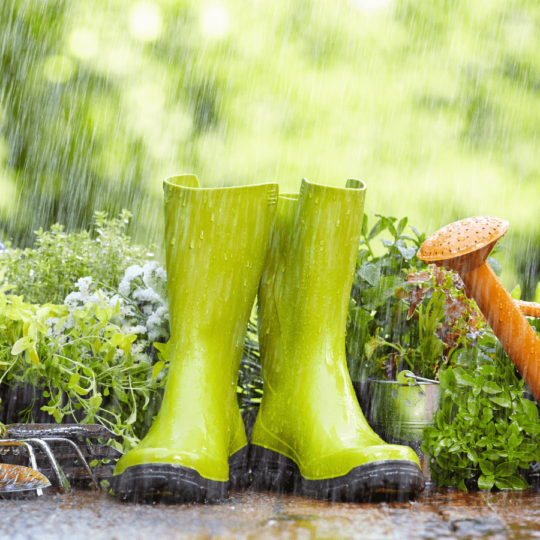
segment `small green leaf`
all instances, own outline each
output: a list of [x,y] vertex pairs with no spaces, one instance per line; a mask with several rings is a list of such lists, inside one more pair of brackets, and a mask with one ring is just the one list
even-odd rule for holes
[[74,385],[72,389],[78,394],[81,395],[85,395],[89,393],[90,389],[85,389],[81,387],[78,385]]
[[507,408],[511,407],[511,400],[505,397],[490,397],[489,399],[494,403],[503,407]]
[[163,361],[158,361],[153,367],[152,374],[152,378],[155,380],[159,374],[165,366],[165,362]]
[[478,485],[479,489],[484,490],[491,490],[494,485],[495,481],[495,480],[494,476],[490,475],[481,475],[479,479],[478,480]]
[[34,345],[33,345],[28,349],[27,349],[31,362],[36,365],[39,365],[40,361],[39,362],[39,357],[37,353],[36,349]]
[[89,399],[90,405],[95,408],[99,408],[102,402],[102,398],[101,394],[96,394]]
[[458,384],[468,386],[473,386],[471,387],[477,386],[477,382],[474,378],[467,374],[460,368],[459,368],[455,370],[456,377]]
[[495,477],[505,477],[513,475],[516,471],[518,466],[518,461],[512,461],[510,462],[506,462],[502,463],[496,467],[495,472]]
[[513,299],[516,300],[520,300],[521,296],[521,288],[519,284],[517,284],[510,294]]
[[108,315],[106,310],[102,307],[97,307],[95,310],[95,315],[98,320],[102,322],[106,322],[108,319]]
[[[479,462],[480,468],[483,474],[487,477],[492,476],[495,470],[494,464],[485,459],[480,459]],[[487,488],[483,488],[481,489],[485,489]],[[492,488],[488,488],[486,489],[490,489]]]
[[360,277],[369,283],[372,287],[376,287],[379,281],[381,275],[379,266],[369,263],[363,263],[359,271]]
[[70,378],[69,382],[68,383],[68,389],[70,389],[74,388],[75,385],[77,385],[80,379],[80,375],[77,373],[73,373]]
[[28,336],[24,336],[26,337],[21,338],[15,342],[11,350],[11,354],[14,355],[18,355],[20,354],[27,349],[32,346],[32,341]]
[[487,381],[488,382],[485,382],[483,387],[482,390],[487,393],[492,394],[500,393],[502,390],[499,385],[498,386],[495,382],[491,382]]
[[368,311],[374,310],[385,303],[388,299],[394,295],[395,288],[403,284],[403,280],[395,276],[390,276],[380,279],[376,287],[362,291],[362,299],[364,304],[363,307]]

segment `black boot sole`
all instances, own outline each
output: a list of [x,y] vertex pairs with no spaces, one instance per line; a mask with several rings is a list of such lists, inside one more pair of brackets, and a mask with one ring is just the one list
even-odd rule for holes
[[194,503],[216,503],[225,500],[228,490],[242,489],[248,486],[250,481],[250,473],[248,467],[248,448],[244,447],[229,458],[229,481],[223,482],[205,479],[195,470],[182,466],[156,463],[144,464],[129,467],[121,474],[112,477],[110,481],[111,495],[116,496],[123,501],[152,504],[157,503],[173,504]]
[[308,480],[302,477],[298,466],[294,461],[283,455],[256,445],[251,445],[250,450],[249,462],[252,473],[252,489],[259,491],[273,491],[281,493],[292,493],[312,498],[330,500],[338,502],[360,502],[384,500],[405,500],[425,489],[425,481],[421,471],[417,464],[404,460],[393,460],[374,462],[354,468],[346,475],[335,478],[320,480]]

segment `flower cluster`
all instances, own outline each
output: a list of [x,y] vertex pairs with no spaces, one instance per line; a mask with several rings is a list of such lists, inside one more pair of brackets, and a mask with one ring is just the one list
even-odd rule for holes
[[77,290],[72,292],[65,298],[64,303],[69,309],[70,314],[63,323],[61,331],[74,325],[72,315],[74,311],[83,309],[90,304],[107,306],[115,310],[116,314],[113,320],[124,332],[137,335],[137,340],[132,349],[132,354],[142,361],[151,361],[149,354],[153,353],[152,343],[157,342],[166,342],[169,338],[169,315],[166,291],[167,272],[156,263],[152,261],[142,266],[134,265],[126,269],[117,291],[100,289],[90,276],[79,279],[76,284]]

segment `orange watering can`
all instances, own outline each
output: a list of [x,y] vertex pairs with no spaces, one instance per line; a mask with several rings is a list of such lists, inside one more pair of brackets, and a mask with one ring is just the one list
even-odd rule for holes
[[536,399],[540,404],[540,340],[524,315],[540,317],[540,304],[513,300],[493,271],[485,261],[498,240],[505,234],[509,227],[509,222],[490,216],[469,218],[450,224],[436,232],[423,243],[417,255],[420,259],[454,271],[460,275],[465,285],[467,294],[473,298],[505,350]]

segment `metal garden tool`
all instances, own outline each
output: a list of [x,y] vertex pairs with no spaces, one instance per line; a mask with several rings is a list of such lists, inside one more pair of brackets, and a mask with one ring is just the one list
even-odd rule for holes
[[505,234],[509,227],[509,222],[490,216],[470,218],[450,224],[438,231],[425,241],[418,253],[420,259],[457,272],[464,282],[467,294],[474,299],[508,355],[513,362],[537,401],[540,402],[540,340],[524,315],[540,317],[540,304],[515,301],[510,295],[485,261],[498,240]]
[[34,469],[38,469],[45,475],[56,480],[57,485],[65,491],[71,491],[70,482],[80,482],[89,477],[96,488],[99,488],[98,480],[110,478],[114,467],[114,463],[98,466],[92,471],[86,459],[97,460],[117,460],[123,453],[108,445],[100,443],[97,439],[107,439],[116,438],[115,434],[101,425],[79,424],[66,425],[50,424],[13,424],[5,426],[4,437],[0,442],[0,458],[6,464],[19,465],[29,462]]
[[28,467],[0,463],[0,494],[36,490],[38,495],[42,495],[42,489],[51,485],[48,479],[42,474],[36,470]]

